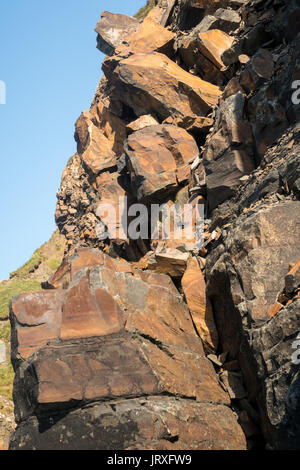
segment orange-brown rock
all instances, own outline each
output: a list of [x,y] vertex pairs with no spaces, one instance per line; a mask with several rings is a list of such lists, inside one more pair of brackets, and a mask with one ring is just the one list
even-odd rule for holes
[[98,34],[97,41],[97,46],[100,51],[107,55],[113,55],[117,46],[119,46],[122,42],[133,31],[135,31],[139,24],[138,20],[132,17],[125,15],[119,14],[115,14],[105,11],[102,14],[100,19],[95,28],[95,30]]
[[292,294],[300,284],[300,257],[295,264],[286,276],[285,279],[285,290],[287,294]]
[[182,279],[182,286],[188,306],[198,333],[202,340],[207,351],[212,352],[217,350],[218,344],[218,334],[214,319],[213,311],[211,304],[206,295],[206,284],[198,262],[196,258],[192,258],[188,263],[187,269]]
[[207,113],[215,106],[221,93],[219,88],[185,71],[163,54],[155,53],[146,54],[136,54],[126,59],[118,61],[115,57],[104,60],[103,69],[107,77],[114,83],[118,98],[133,109],[136,115],[153,114],[163,120],[171,116],[176,119],[177,123],[180,127],[191,127],[197,120],[199,116],[206,117]]
[[133,191],[139,201],[159,199],[161,192],[166,198],[166,193],[171,192],[177,189],[178,185],[188,180],[189,174],[189,165],[197,156],[199,152],[196,142],[184,129],[169,125],[156,125],[147,127],[130,135],[126,143],[125,148],[128,159],[128,166],[130,173]]
[[233,38],[227,34],[220,30],[215,29],[203,33],[199,33],[199,49],[202,54],[213,63],[215,64],[217,68],[221,69],[224,65],[221,57],[223,53],[226,49],[230,48],[233,42]]
[[96,174],[101,171],[109,169],[116,166],[118,158],[122,153],[123,143],[126,137],[126,127],[122,120],[105,108],[100,101],[88,111],[84,111],[76,123],[76,129],[75,136],[78,146],[78,152],[81,156],[82,160],[92,173]]
[[284,307],[281,303],[277,302],[271,306],[269,313],[270,318],[272,318],[276,315],[277,315],[279,311],[283,309]]
[[221,70],[224,66],[221,57],[224,51],[231,47],[234,39],[219,29],[212,29],[206,32],[193,32],[189,35],[180,37],[177,42],[176,46],[184,63],[203,79],[215,84],[222,85],[226,79],[226,75]]
[[150,18],[146,18],[130,36],[126,37],[126,42],[117,47],[115,54],[123,57],[127,57],[132,54],[141,53],[149,53],[154,51],[163,53],[169,56],[174,54],[173,47],[175,34],[161,26],[158,22]]
[[144,115],[127,125],[126,130],[127,128],[128,133],[130,133],[138,131],[146,127],[156,125],[158,124],[157,120],[154,117],[150,115]]
[[147,19],[152,19],[156,21],[162,25],[164,27],[167,25],[170,15],[175,5],[176,1],[177,0],[160,0],[157,5],[153,8],[151,9],[146,18]]
[[[201,340],[196,333],[188,310],[177,290],[168,276],[137,270],[124,261],[113,259],[95,250],[83,249],[69,259],[70,285],[66,290],[57,290],[23,295],[13,300],[11,308],[11,319],[13,331],[13,360],[17,371],[15,391],[20,396],[16,411],[18,420],[26,420],[29,414],[59,410],[63,403],[66,409],[76,403],[90,403],[101,400],[126,400],[142,396],[149,397],[161,395],[176,396],[199,403],[214,404],[222,410],[229,402],[229,398],[219,385],[210,361],[205,357]],[[234,423],[235,417],[231,413],[228,421]],[[225,425],[220,421],[221,430]]]

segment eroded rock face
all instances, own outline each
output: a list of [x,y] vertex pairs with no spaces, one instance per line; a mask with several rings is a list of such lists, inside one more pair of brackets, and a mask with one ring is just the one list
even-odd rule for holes
[[[116,261],[98,251],[82,250],[69,261],[70,284],[67,289],[24,295],[13,300],[11,310],[13,359],[16,372],[14,393],[17,400],[16,416],[20,426],[17,432],[27,431],[20,443],[17,433],[12,441],[12,448],[27,449],[37,445],[39,449],[45,441],[45,433],[37,429],[34,414],[41,423],[60,414],[62,406],[68,415],[60,422],[66,425],[75,419],[74,426],[81,424],[85,428],[85,412],[69,414],[67,410],[102,400],[120,402],[120,413],[116,414],[115,431],[111,430],[112,434],[121,432],[122,408],[130,398],[139,417],[128,422],[128,434],[120,448],[131,447],[136,448],[144,437],[143,431],[137,436],[135,430],[141,426],[146,430],[151,423],[142,411],[139,397],[144,397],[152,409],[160,395],[163,406],[172,409],[175,397],[180,397],[174,417],[179,427],[178,440],[182,439],[184,446],[202,446],[203,439],[188,438],[188,432],[179,415],[185,412],[185,422],[198,419],[200,407],[205,420],[207,415],[206,403],[221,414],[214,424],[224,434],[231,428],[238,431],[233,438],[227,437],[220,448],[244,448],[244,438],[233,413],[227,407],[229,398],[219,385],[212,366],[204,354],[202,343],[195,331],[188,309],[168,276],[137,270],[124,261]],[[116,448],[113,439],[109,447],[101,426],[96,432],[101,440],[96,444],[94,438],[87,443],[79,442],[74,429],[64,440],[58,441],[54,448]],[[149,427],[149,445],[160,447],[161,434]],[[51,426],[46,433],[48,445],[53,445],[57,429]],[[100,419],[106,415],[105,409],[94,405]],[[220,447],[219,436],[215,441],[211,433],[211,447]]]
[[[294,341],[300,337],[298,263],[300,253],[299,212],[300,183],[299,164],[299,104],[292,99],[292,83],[299,79],[299,37],[296,24],[300,9],[297,1],[206,0],[184,1],[160,0],[142,23],[128,17],[105,13],[98,24],[99,48],[110,56],[104,62],[105,77],[101,79],[90,110],[83,113],[76,125],[77,154],[68,163],[58,195],[56,222],[68,241],[68,256],[53,277],[44,286],[48,292],[21,296],[12,302],[13,359],[16,370],[15,397],[18,427],[11,441],[11,448],[164,449],[235,449],[247,447],[299,448],[299,384],[297,368],[292,358]],[[200,249],[187,239],[119,240],[102,241],[99,237],[100,205],[107,202],[117,208],[119,197],[128,196],[129,203],[190,204],[195,208],[205,205],[204,244]],[[158,233],[163,232],[161,221],[156,224]],[[239,423],[230,406],[239,414]]]
[[[299,144],[299,127],[284,136],[281,141],[266,154],[261,168],[256,171],[231,202],[220,206],[213,219],[228,226],[223,232],[222,241],[217,244],[207,258],[208,295],[213,305],[214,314],[222,349],[228,353],[231,360],[238,359],[241,366],[250,400],[257,403],[261,412],[260,423],[267,441],[272,448],[298,448],[299,430],[297,425],[298,407],[298,366],[293,363],[293,343],[299,335],[300,325],[296,311],[299,315],[299,300],[297,300],[297,290],[285,300],[285,277],[290,271],[290,264],[295,266],[300,252],[299,213],[300,204],[297,183],[299,179],[299,166],[297,159]],[[272,308],[278,299],[287,304],[273,312]],[[285,190],[281,185],[280,181],[286,181]],[[284,295],[277,296],[283,291]]]
[[199,152],[196,142],[185,130],[171,125],[159,125],[147,127],[130,135],[125,146],[126,155],[127,155],[133,193],[134,193],[139,201],[149,200],[153,201],[166,198],[167,194],[176,190],[180,184],[188,181],[190,168],[189,164],[198,156]]
[[218,110],[214,131],[211,136],[207,139],[203,162],[200,166],[197,171],[204,184],[206,184],[209,207],[212,210],[226,199],[234,194],[235,188],[240,185],[240,178],[251,173],[255,167],[255,162],[252,129],[249,122],[245,114],[245,100],[242,93],[240,92],[227,98]]

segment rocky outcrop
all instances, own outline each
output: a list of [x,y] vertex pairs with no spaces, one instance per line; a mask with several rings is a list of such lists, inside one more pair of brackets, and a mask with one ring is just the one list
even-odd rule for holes
[[[109,56],[104,60],[102,77],[89,111],[83,112],[76,124],[77,153],[67,164],[58,194],[56,221],[67,242],[66,257],[57,272],[44,284],[45,291],[14,298],[11,305],[12,357],[16,374],[14,396],[18,426],[9,444],[12,449],[236,449],[264,447],[275,449],[299,449],[299,384],[294,348],[299,338],[299,195],[299,104],[292,97],[294,80],[299,80],[299,35],[295,23],[300,13],[298,1],[198,0],[149,2],[144,21],[105,12],[97,25],[98,47]],[[135,225],[144,227],[134,239],[127,234],[130,218],[120,225],[98,209],[104,204],[120,212],[119,199],[126,196],[131,203],[162,204],[169,210],[188,204],[192,208],[190,226],[195,231],[197,215],[202,207],[202,246],[185,237],[164,239],[163,212],[150,233],[148,216]],[[116,229],[111,239],[100,238],[110,224]],[[171,217],[169,236],[183,223]]]
[[[11,307],[12,337],[12,355],[16,371],[14,394],[19,397],[15,411],[19,427],[11,443],[11,449],[47,448],[54,441],[61,426],[71,427],[72,433],[59,440],[55,447],[63,449],[80,448],[114,449],[116,444],[122,448],[138,449],[141,445],[152,448],[167,448],[174,438],[179,448],[204,448],[204,428],[197,430],[201,438],[189,437],[185,423],[191,420],[194,427],[200,421],[208,419],[207,403],[215,417],[214,428],[210,428],[209,444],[210,448],[241,449],[246,443],[233,412],[228,409],[229,398],[219,385],[212,365],[205,356],[201,341],[196,334],[188,309],[168,276],[140,271],[123,261],[117,261],[97,251],[82,250],[69,261],[70,284],[67,289],[24,295],[14,300]],[[51,426],[41,434],[39,428],[44,419],[49,420],[60,421],[59,429]],[[106,423],[108,408],[115,416],[108,435]],[[121,437],[124,412],[130,419],[125,435]],[[90,412],[97,413],[98,419],[92,424],[88,417]],[[62,409],[72,411],[65,418],[59,417]],[[161,427],[154,426],[157,414],[161,416]],[[82,433],[79,443],[72,426]],[[71,410],[87,407],[81,414]],[[175,423],[167,433],[169,420]],[[100,407],[98,401],[106,401],[107,405]],[[144,404],[149,411],[143,414]]]

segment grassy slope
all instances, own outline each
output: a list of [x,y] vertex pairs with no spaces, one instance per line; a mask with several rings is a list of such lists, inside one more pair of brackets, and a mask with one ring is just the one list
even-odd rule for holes
[[139,20],[143,20],[155,5],[155,0],[148,0],[146,5],[139,10],[134,16]]
[[[56,231],[48,242],[35,251],[29,261],[16,271],[12,273],[9,280],[0,283],[0,339],[8,344],[10,340],[10,324],[8,320],[9,314],[9,304],[13,296],[23,293],[41,290],[41,280],[47,280],[49,276],[58,268],[61,263],[63,257],[65,245],[65,239]],[[12,387],[14,375],[11,363],[9,361],[7,366],[0,366],[0,406],[1,404],[1,396],[12,400]]]
[[[56,231],[49,241],[37,250],[35,252],[28,262],[16,271],[12,273],[9,280],[0,283],[0,320],[8,319],[9,313],[9,304],[12,297],[25,292],[33,292],[41,289],[40,281],[42,280],[46,280],[52,272],[56,271],[60,264],[63,256],[65,243],[64,238]],[[43,272],[45,276],[45,279],[43,279]]]

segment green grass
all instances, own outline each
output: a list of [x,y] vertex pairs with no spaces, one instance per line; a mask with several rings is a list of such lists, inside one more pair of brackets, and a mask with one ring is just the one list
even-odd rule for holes
[[11,329],[9,321],[8,321],[1,327],[0,328],[0,340],[1,340],[7,343],[10,341]]
[[47,263],[48,266],[51,270],[56,271],[59,267],[61,265],[61,261],[60,260],[55,258],[52,258],[48,260]]
[[143,20],[145,18],[155,5],[155,1],[153,0],[148,0],[146,5],[139,10],[139,11],[133,16],[139,20]]
[[10,275],[11,278],[18,276],[19,277],[26,277],[30,272],[34,270],[35,266],[38,266],[41,262],[45,260],[45,258],[41,253],[39,249],[37,249],[34,253],[33,255],[28,262],[27,262],[20,268],[16,271],[12,272]]
[[27,292],[32,292],[37,291],[42,289],[40,283],[34,280],[30,280],[15,278],[5,283],[0,284],[0,320],[6,320],[9,316],[9,305],[12,297],[19,294]]
[[5,367],[0,367],[0,395],[11,400],[12,400],[14,373],[13,368],[11,363],[10,363]]

